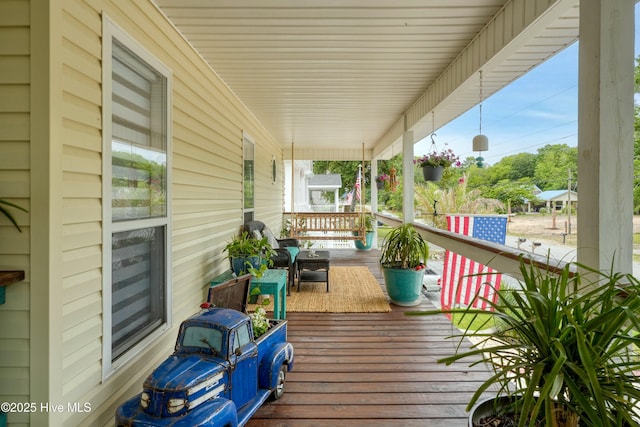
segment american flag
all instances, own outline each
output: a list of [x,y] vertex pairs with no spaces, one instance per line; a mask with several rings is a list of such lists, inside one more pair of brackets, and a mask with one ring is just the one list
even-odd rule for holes
[[355,195],[358,201],[362,200],[361,199],[361,171],[359,168],[355,186]]
[[[496,298],[495,292],[500,288],[501,274],[482,264],[466,258],[454,252],[446,250],[443,273],[441,284],[441,304],[443,309],[449,309],[453,307],[466,306],[472,303],[474,308],[489,309],[487,302],[477,298],[477,295],[492,301]],[[507,218],[500,216],[482,216],[460,215],[458,216],[447,216],[448,230],[453,232],[496,243],[504,244],[506,239],[506,230]]]

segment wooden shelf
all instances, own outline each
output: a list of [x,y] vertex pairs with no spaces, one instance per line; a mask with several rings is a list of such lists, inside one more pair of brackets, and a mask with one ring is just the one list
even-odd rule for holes
[[0,271],[0,286],[4,286],[24,280],[25,276],[25,272],[22,270],[18,270],[14,271]]

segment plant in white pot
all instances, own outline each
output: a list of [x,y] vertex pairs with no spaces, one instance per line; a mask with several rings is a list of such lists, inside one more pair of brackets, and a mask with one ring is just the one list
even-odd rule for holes
[[[640,281],[631,275],[600,272],[580,264],[574,264],[583,274],[570,272],[572,264],[566,265],[559,274],[526,264],[521,260],[520,272],[523,278],[519,289],[500,289],[494,302],[479,296],[489,304],[490,312],[469,308],[445,311],[462,317],[477,328],[466,328],[457,338],[471,338],[476,344],[469,350],[459,350],[456,354],[439,361],[448,364],[470,357],[475,358],[474,365],[486,362],[494,373],[478,389],[469,403],[467,410],[474,408],[468,425],[517,426],[521,427],[539,425],[568,427],[585,426],[639,426],[640,383],[637,376],[640,370]],[[498,388],[497,396],[476,406],[480,396],[492,389]],[[411,314],[435,314],[443,311],[435,310]]]
[[424,275],[429,252],[428,244],[412,224],[406,223],[392,229],[387,235],[383,241],[380,258],[380,263],[382,267],[387,291],[392,303],[404,306],[413,306],[419,304],[422,299],[422,288]]

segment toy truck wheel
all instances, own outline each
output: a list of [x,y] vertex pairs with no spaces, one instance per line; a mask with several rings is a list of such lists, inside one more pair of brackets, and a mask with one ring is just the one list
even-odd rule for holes
[[278,372],[277,382],[271,396],[273,400],[279,400],[283,396],[284,392],[286,372],[286,366],[282,365],[280,369],[279,374]]

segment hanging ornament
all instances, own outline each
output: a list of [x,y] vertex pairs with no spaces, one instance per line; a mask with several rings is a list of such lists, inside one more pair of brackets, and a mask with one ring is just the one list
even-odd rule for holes
[[393,167],[389,170],[389,182],[390,190],[395,193],[398,184],[397,177],[397,169]]
[[483,96],[483,73],[481,69],[479,72],[480,79],[479,84],[480,99],[479,106],[479,134],[473,137],[472,146],[474,152],[478,152],[478,156],[476,158],[476,165],[480,168],[484,167],[483,166],[484,159],[481,155],[482,152],[488,150],[488,139],[486,135],[482,134],[482,118]]

